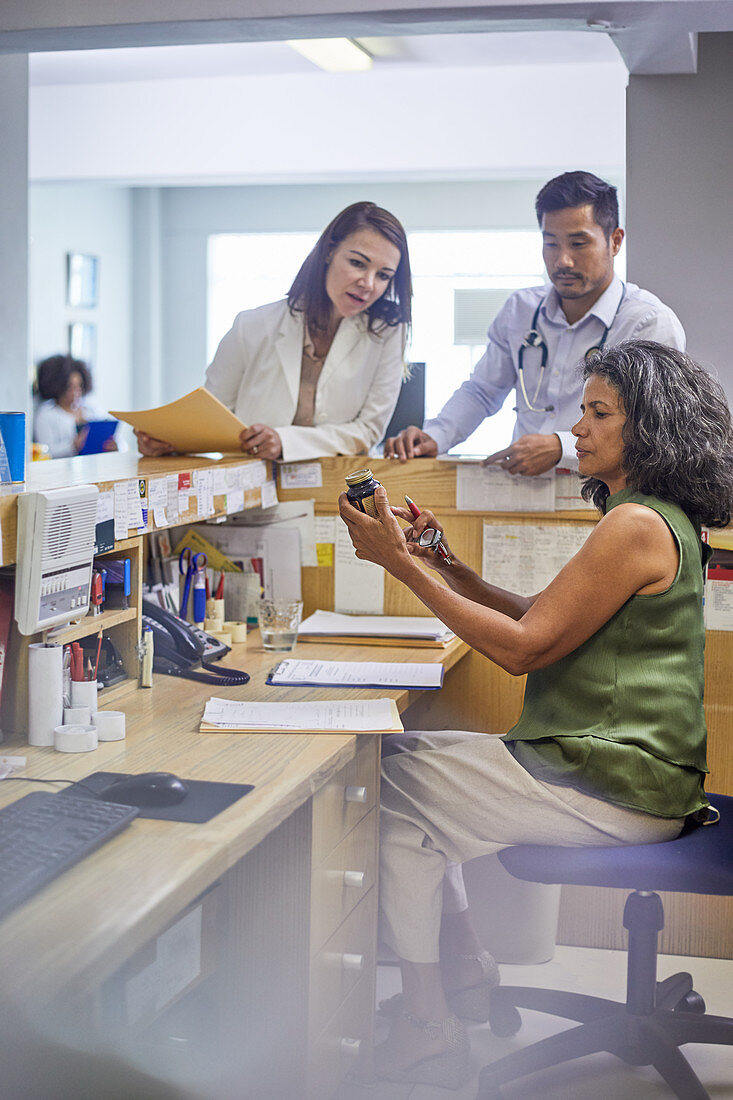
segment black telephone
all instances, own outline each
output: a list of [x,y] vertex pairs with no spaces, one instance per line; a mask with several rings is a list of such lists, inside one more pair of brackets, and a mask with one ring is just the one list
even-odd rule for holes
[[[219,669],[210,663],[230,652],[230,647],[147,598],[142,598],[142,625],[151,627],[154,637],[153,672],[186,678],[219,686],[235,686],[247,683],[251,677],[245,672],[229,668]],[[197,671],[199,664],[206,672]]]

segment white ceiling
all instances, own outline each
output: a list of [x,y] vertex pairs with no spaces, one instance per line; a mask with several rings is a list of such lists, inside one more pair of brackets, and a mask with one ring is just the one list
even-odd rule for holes
[[[30,55],[30,81],[32,86],[67,85],[236,76],[288,74],[305,74],[320,70],[283,42],[207,44],[37,53]],[[583,32],[547,31],[425,35],[395,38],[360,39],[375,55],[375,70],[406,71],[427,67],[494,68],[499,66],[597,64],[624,67],[621,57],[608,34],[590,30]]]

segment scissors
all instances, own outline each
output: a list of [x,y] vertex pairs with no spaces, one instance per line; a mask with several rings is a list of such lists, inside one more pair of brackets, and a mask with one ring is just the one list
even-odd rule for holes
[[180,609],[180,617],[186,619],[187,615],[189,595],[192,583],[194,572],[205,569],[207,559],[205,553],[194,553],[190,547],[184,547],[179,556],[179,573],[185,577]]

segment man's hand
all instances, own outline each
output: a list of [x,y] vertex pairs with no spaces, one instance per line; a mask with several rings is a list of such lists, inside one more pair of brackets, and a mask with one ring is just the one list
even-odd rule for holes
[[261,424],[254,424],[244,429],[240,435],[241,450],[250,455],[261,459],[274,460],[279,459],[282,454],[282,442],[278,433],[271,427]]
[[426,433],[416,426],[409,426],[394,437],[386,438],[384,445],[384,458],[396,458],[403,462],[410,458],[417,457],[435,457],[438,453],[437,443]]
[[175,453],[173,446],[168,443],[155,438],[135,429],[134,433],[137,440],[138,449],[142,455],[149,457],[158,457],[169,454]]
[[519,438],[507,448],[488,456],[483,462],[484,466],[496,464],[511,473],[526,476],[536,476],[553,468],[562,458],[562,447],[559,437],[555,434],[528,434]]

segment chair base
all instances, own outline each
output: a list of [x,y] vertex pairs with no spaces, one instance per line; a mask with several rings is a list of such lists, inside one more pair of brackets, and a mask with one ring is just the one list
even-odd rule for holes
[[686,973],[675,974],[661,982],[656,981],[656,930],[650,945],[650,934],[654,921],[662,919],[658,895],[634,894],[628,898],[624,924],[630,929],[627,1004],[575,993],[524,987],[499,986],[493,991],[489,1024],[495,1033],[506,1037],[518,1031],[522,1021],[517,1008],[534,1009],[579,1022],[579,1026],[543,1040],[485,1067],[480,1074],[477,1100],[501,1100],[501,1085],[538,1071],[594,1053],[609,1052],[631,1065],[654,1066],[679,1100],[710,1100],[709,1095],[678,1047],[686,1043],[733,1045],[733,1019],[706,1014],[704,1001],[693,989],[692,977]]

